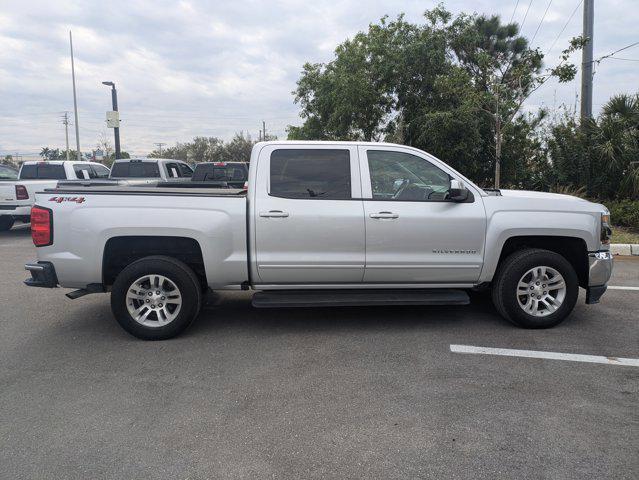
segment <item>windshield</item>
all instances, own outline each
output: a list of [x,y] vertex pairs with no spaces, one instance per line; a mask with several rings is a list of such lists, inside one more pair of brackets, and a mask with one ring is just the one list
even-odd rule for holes
[[0,180],[16,180],[17,178],[17,171],[11,168],[4,166],[0,165]]

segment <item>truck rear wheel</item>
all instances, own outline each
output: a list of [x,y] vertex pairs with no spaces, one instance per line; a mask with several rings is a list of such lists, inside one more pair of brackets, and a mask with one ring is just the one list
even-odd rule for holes
[[7,231],[11,229],[14,223],[14,221],[13,217],[6,215],[2,215],[4,216],[0,216],[0,231]]
[[200,283],[192,270],[184,263],[171,257],[163,256],[149,256],[133,262],[121,271],[113,285],[111,295],[111,309],[118,323],[128,332],[138,338],[146,340],[161,340],[175,337],[183,331],[193,322],[200,310],[202,299]]
[[572,312],[578,297],[578,278],[572,265],[562,256],[552,251],[531,248],[515,252],[505,259],[498,270],[492,289],[493,303],[502,316],[516,325],[526,328],[550,328],[560,323]]

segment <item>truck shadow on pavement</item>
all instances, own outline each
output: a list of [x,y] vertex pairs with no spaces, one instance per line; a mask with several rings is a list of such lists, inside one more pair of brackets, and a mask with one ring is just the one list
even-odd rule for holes
[[18,238],[22,239],[23,238],[30,237],[31,233],[30,228],[30,224],[17,223],[8,231],[0,231],[0,240],[9,240]]

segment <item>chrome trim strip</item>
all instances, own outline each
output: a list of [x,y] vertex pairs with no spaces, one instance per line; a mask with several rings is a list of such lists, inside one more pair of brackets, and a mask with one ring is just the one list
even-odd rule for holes
[[352,264],[348,265],[344,265],[326,264],[322,265],[302,264],[293,264],[289,265],[281,264],[270,264],[264,265],[262,264],[257,266],[260,269],[345,269],[360,268],[364,268],[363,264],[358,265]]
[[470,265],[465,264],[439,265],[428,264],[422,265],[408,264],[406,265],[367,265],[366,268],[369,269],[436,269],[443,268],[447,269],[452,268],[467,268],[478,269],[482,266],[474,264]]

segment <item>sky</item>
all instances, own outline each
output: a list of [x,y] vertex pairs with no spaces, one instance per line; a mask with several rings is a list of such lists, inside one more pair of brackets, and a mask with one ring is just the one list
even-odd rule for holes
[[[241,130],[255,138],[264,120],[268,133],[286,139],[286,125],[301,123],[292,92],[305,62],[327,62],[333,58],[335,46],[387,15],[394,17],[403,12],[412,22],[423,22],[423,11],[434,7],[439,1],[387,0],[299,1],[287,0],[251,1],[65,0],[0,0],[0,154],[36,155],[42,147],[65,148],[65,133],[61,117],[66,110],[74,123],[68,30],[73,30],[81,149],[92,150],[101,139],[112,140],[112,130],[106,128],[105,112],[111,109],[110,91],[101,81],[116,82],[120,114],[122,149],[136,155],[148,154],[158,141],[170,145],[199,136],[213,136],[228,139]],[[578,0],[449,0],[442,3],[454,13],[462,12],[500,15],[504,21],[512,20],[522,25],[522,33],[546,53],[546,66],[554,66],[570,38],[581,33],[583,12]],[[595,0],[594,55],[596,59],[639,40],[639,0]],[[639,92],[639,57],[639,45],[596,64],[593,105],[596,113],[612,94]],[[573,82],[561,85],[549,81],[527,101],[525,109],[575,107],[580,86],[579,75]],[[71,147],[75,145],[74,125],[69,130]],[[580,53],[572,61],[580,64]]]

